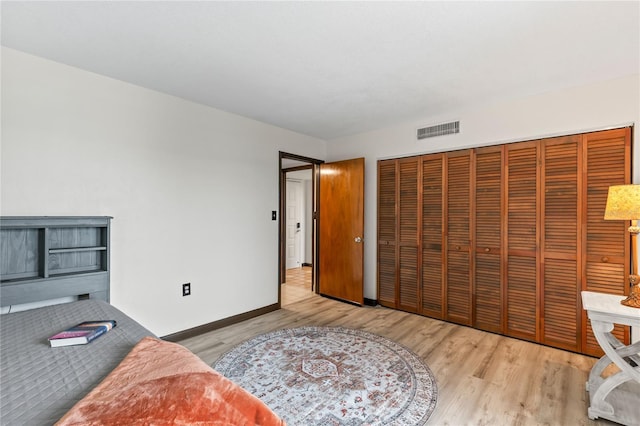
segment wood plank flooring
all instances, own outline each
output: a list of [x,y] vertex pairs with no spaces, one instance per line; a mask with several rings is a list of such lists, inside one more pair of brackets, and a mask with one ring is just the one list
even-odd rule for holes
[[321,297],[302,287],[284,284],[282,290],[282,309],[247,321],[180,341],[209,364],[236,345],[254,336],[278,329],[302,326],[344,326],[379,334],[400,343],[420,356],[435,374],[439,388],[438,404],[429,421],[428,425],[615,425],[605,420],[592,421],[587,418],[588,396],[585,390],[588,372],[597,359],[589,357],[394,310],[381,307],[358,307]]

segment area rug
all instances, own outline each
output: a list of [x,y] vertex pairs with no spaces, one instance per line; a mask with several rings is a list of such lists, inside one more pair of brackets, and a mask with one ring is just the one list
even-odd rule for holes
[[383,337],[363,331],[338,327],[302,327],[280,330],[257,336],[235,347],[213,364],[213,368],[240,385],[259,398],[290,425],[424,425],[435,408],[437,399],[437,385],[432,372],[419,357],[403,346]]

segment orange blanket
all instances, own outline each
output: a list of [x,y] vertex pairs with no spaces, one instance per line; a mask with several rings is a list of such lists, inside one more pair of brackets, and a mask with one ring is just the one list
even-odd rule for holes
[[150,337],[143,338],[112,372],[82,400],[77,403],[56,425],[266,425],[282,425],[286,424],[257,398],[214,370],[187,349],[179,345]]

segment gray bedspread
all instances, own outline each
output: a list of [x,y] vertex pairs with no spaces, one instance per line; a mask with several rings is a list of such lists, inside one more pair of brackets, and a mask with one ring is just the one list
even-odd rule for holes
[[[86,300],[8,314],[0,315],[0,425],[51,425],[61,418],[75,403],[81,399],[107,375],[126,355],[140,339],[153,334],[125,314],[105,302]],[[117,320],[117,326],[109,332],[86,345],[51,348],[47,338],[58,332],[84,321],[112,319]]]

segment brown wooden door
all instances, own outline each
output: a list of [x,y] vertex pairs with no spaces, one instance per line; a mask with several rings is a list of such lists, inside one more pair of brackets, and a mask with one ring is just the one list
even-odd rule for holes
[[419,194],[419,158],[412,157],[404,159],[398,161],[399,181],[399,196],[398,200],[399,212],[399,248],[398,259],[399,263],[398,290],[399,309],[411,312],[418,312],[419,304],[418,257],[419,250],[418,229],[420,199]]
[[507,285],[505,291],[506,315],[505,334],[536,341],[538,328],[538,283],[537,268],[539,203],[537,195],[538,181],[538,143],[534,141],[506,145],[506,184],[505,193],[506,211],[507,261],[505,275]]
[[[604,213],[609,186],[631,183],[631,140],[630,128],[590,133],[583,136],[583,169],[584,189],[587,205],[583,212],[583,237],[584,253],[582,290],[622,295],[629,292],[627,276],[630,270],[629,255],[630,239],[627,229],[629,223],[624,221],[604,220]],[[603,352],[595,339],[585,312],[582,311],[582,320],[587,325],[583,329],[583,352],[591,355],[602,356]],[[629,343],[629,328],[617,325],[612,333],[622,341]]]
[[468,150],[446,154],[446,173],[447,211],[445,216],[447,225],[446,274],[446,320],[471,326],[472,320],[472,297],[470,273],[471,269],[470,242],[470,219],[471,204],[470,171],[471,151]]
[[547,139],[540,141],[541,157],[542,161],[540,185],[541,205],[541,265],[540,314],[541,342],[549,345],[574,351],[580,351],[581,310],[579,304],[581,297],[580,237],[580,220],[582,207],[581,184],[579,177],[581,135],[570,136]]
[[444,319],[444,277],[443,273],[444,257],[444,212],[443,190],[444,154],[433,154],[422,157],[422,253],[421,264],[422,286],[422,313],[429,316],[440,319]]
[[475,216],[473,224],[475,239],[475,255],[473,272],[474,276],[474,326],[480,329],[500,333],[503,329],[503,298],[502,294],[503,282],[502,239],[503,239],[502,220],[503,154],[504,146],[482,148],[476,149],[475,164]]
[[364,301],[363,292],[364,185],[364,158],[321,164],[320,169],[319,196],[319,260],[318,281],[320,294],[363,305]]
[[396,255],[397,239],[397,211],[397,179],[397,160],[384,160],[378,162],[378,207],[377,211],[378,217],[377,227],[378,245],[378,264],[377,268],[378,278],[378,303],[383,306],[394,308],[398,308],[396,291],[397,277]]

